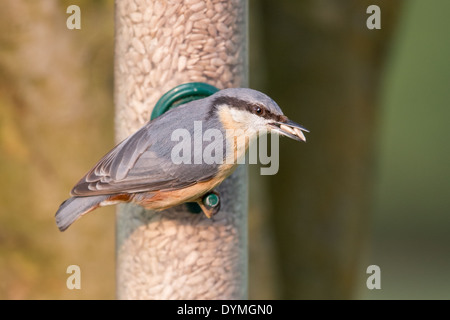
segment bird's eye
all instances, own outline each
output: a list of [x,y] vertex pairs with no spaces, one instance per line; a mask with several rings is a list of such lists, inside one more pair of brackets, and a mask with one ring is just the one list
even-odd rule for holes
[[261,107],[257,106],[254,107],[254,112],[258,115],[262,115],[263,113],[263,109]]

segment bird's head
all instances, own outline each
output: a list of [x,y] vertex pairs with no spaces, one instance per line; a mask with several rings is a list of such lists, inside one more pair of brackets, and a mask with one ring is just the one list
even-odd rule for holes
[[277,133],[299,141],[307,141],[302,131],[310,132],[300,125],[288,119],[284,114],[276,102],[266,95],[258,91],[246,88],[231,88],[222,90],[211,96],[212,100],[212,111],[217,113],[225,129],[250,131],[255,133],[255,137],[260,132],[268,132]]

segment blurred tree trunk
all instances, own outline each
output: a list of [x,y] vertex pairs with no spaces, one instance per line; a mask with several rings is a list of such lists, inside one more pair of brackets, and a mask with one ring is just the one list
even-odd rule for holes
[[[359,259],[366,239],[368,216],[370,212],[374,148],[376,140],[377,96],[387,44],[392,34],[402,1],[344,1],[340,0],[276,1],[265,0],[254,4],[261,10],[260,29],[262,40],[260,46],[255,51],[263,56],[263,65],[256,69],[265,80],[261,85],[264,91],[274,98],[288,116],[311,131],[305,145],[283,138],[280,144],[280,171],[271,178],[272,213],[271,222],[274,228],[276,246],[274,258],[278,265],[281,279],[280,298],[289,299],[350,299],[355,282],[365,276],[358,268]],[[381,30],[368,30],[366,26],[367,15],[366,10],[371,3],[381,7]],[[261,69],[267,73],[261,75]]]
[[[0,17],[0,257],[0,299],[113,298],[114,282],[109,280],[114,278],[114,214],[91,219],[62,234],[58,231],[53,217],[61,202],[68,198],[70,189],[95,161],[113,145],[112,61],[113,55],[113,5],[105,2],[76,1],[81,8],[82,30],[69,30],[66,26],[67,8],[73,1],[42,0],[36,1],[6,0],[1,2]],[[71,263],[81,266],[83,290],[67,290],[66,285],[66,269]]]

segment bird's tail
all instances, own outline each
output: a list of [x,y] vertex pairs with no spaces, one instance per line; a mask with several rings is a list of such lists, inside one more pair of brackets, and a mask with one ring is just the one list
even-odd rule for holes
[[105,195],[97,195],[99,196],[76,197],[72,197],[63,202],[60,206],[58,210],[55,215],[56,223],[60,231],[64,231],[73,223],[79,218],[83,215],[97,208],[100,204],[100,203],[109,197]]

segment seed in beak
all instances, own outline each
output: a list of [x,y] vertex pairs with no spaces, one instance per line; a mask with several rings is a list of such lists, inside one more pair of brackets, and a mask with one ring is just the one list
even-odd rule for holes
[[304,141],[306,141],[306,138],[303,133],[302,130],[301,130],[298,128],[294,127],[293,130],[294,130],[296,135],[301,139]]
[[280,128],[281,130],[286,131],[294,135],[298,135],[296,133],[296,131],[294,131],[294,129],[286,125],[282,124],[281,123]]

